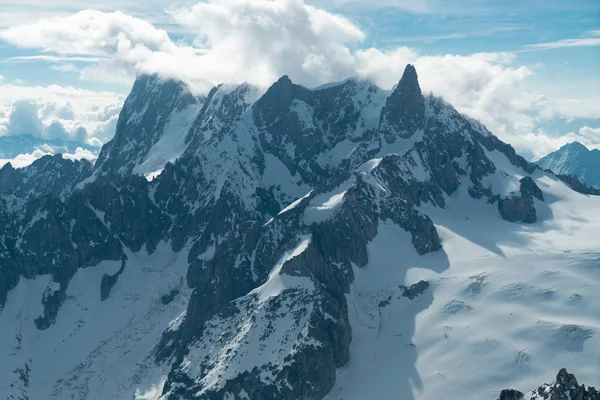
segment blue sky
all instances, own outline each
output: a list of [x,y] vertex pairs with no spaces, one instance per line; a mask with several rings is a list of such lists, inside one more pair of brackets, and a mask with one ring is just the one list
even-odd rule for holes
[[[82,125],[87,131],[87,140],[99,144],[110,138],[119,106],[138,73],[155,72],[185,80],[199,93],[222,81],[246,81],[265,86],[284,73],[307,87],[357,74],[384,87],[392,87],[407,62],[416,64],[423,88],[447,99],[463,112],[483,121],[492,131],[532,159],[576,139],[591,147],[600,147],[600,3],[596,0],[561,1],[555,0],[494,1],[386,0],[368,2],[355,0],[278,0],[276,6],[266,0],[184,0],[177,3],[161,0],[141,2],[109,0],[0,0],[0,85],[0,134],[11,134],[6,127],[18,101],[37,102],[41,137],[50,117],[60,121],[67,137]],[[69,122],[51,113],[52,103],[73,108],[74,119]]]

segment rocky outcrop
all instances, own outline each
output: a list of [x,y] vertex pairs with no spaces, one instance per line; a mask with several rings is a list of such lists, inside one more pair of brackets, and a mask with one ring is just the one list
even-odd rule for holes
[[498,210],[502,218],[510,222],[515,222],[534,223],[537,219],[536,211],[531,197],[524,197],[517,195],[513,195],[513,196],[500,199],[498,202]]
[[408,287],[402,285],[400,288],[402,291],[402,296],[408,298],[409,300],[413,300],[425,292],[430,286],[429,282],[422,280]]
[[564,182],[575,191],[583,194],[590,195],[600,196],[600,189],[595,188],[587,185],[581,182],[577,176],[571,175],[564,175],[560,174],[562,175],[558,175],[558,178]]
[[502,390],[499,400],[509,399],[522,400],[520,399],[531,400],[566,400],[570,399],[577,400],[600,400],[600,392],[593,387],[585,387],[585,385],[579,385],[575,375],[568,373],[563,367],[557,375],[555,382],[551,384],[545,384],[534,390],[524,395],[520,392],[515,390]]
[[534,223],[537,219],[537,215],[534,203],[534,198],[540,201],[544,201],[543,193],[530,177],[525,177],[520,180],[520,193],[514,193],[509,197],[498,199],[498,209],[503,219],[512,222]]
[[123,272],[125,268],[126,260],[125,255],[122,259],[122,263],[120,269],[116,273],[112,275],[108,274],[103,274],[100,287],[100,297],[101,301],[105,301],[109,296],[111,290],[117,282],[119,277]]
[[522,400],[524,399],[523,395],[524,394],[519,391],[510,389],[506,389],[501,392],[498,400]]
[[411,64],[407,65],[400,81],[386,101],[385,107],[382,112],[381,117],[380,129],[383,133],[385,138],[388,143],[394,142],[397,136],[407,138],[413,135],[422,125],[424,121],[425,111],[424,97],[422,95],[418,81],[417,72]]
[[31,165],[18,169],[13,168],[11,164],[7,163],[0,171],[0,193],[10,193],[21,198],[29,198],[49,194],[55,197],[62,198],[68,197],[74,190],[77,184],[91,175],[93,167],[91,163],[85,159],[79,160],[71,160],[65,159],[59,154],[54,156],[48,155],[44,156],[34,161]]
[[[182,121],[177,121],[176,129],[185,130],[187,125],[191,124],[204,99],[194,96],[185,82],[172,79],[166,79],[156,75],[141,75],[136,80],[131,92],[125,101],[117,122],[115,135],[112,140],[104,145],[94,167],[96,175],[108,177],[115,180],[133,173],[135,168],[144,164],[153,146],[157,144],[169,130],[169,123],[190,109],[190,116],[185,116]],[[176,145],[175,140],[171,139],[164,151],[173,152]],[[185,133],[176,136],[185,138]]]

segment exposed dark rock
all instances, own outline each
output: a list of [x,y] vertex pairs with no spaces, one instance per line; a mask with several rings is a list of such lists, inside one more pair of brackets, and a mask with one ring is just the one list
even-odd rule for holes
[[[568,373],[563,367],[557,375],[555,382],[551,384],[545,384],[536,389],[531,392],[531,397],[527,396],[532,400],[582,400],[600,400],[600,392],[593,387],[586,388],[585,385],[579,385],[575,375]],[[502,390],[499,400],[503,400],[502,393],[511,394],[515,393],[520,394],[520,392],[513,390]],[[524,397],[504,397],[507,399],[520,399]]]
[[50,195],[60,198],[64,198],[71,194],[78,183],[91,175],[92,171],[92,164],[88,161],[84,159],[80,160],[71,160],[65,159],[59,154],[53,156],[47,155],[35,160],[32,164],[20,169],[14,169],[9,162],[0,170],[0,192],[11,193],[20,198],[28,198],[36,196]]
[[422,126],[424,120],[425,108],[424,101],[418,81],[417,74],[415,69],[411,64],[407,65],[400,81],[386,101],[385,107],[381,115],[381,119],[380,128],[387,142],[394,142],[396,139],[396,135],[405,138],[412,136],[418,128]]
[[110,294],[111,290],[117,282],[119,277],[123,272],[125,268],[126,262],[126,258],[125,255],[122,259],[122,263],[120,268],[115,274],[111,275],[107,274],[103,274],[101,282],[100,290],[101,296],[101,301],[106,300]]
[[67,288],[63,289],[61,284],[61,288],[59,290],[49,293],[42,299],[42,303],[44,307],[44,312],[42,316],[37,317],[34,321],[36,328],[40,330],[44,330],[49,328],[55,321],[59,311],[60,307],[66,298],[66,289]]
[[534,223],[537,219],[536,210],[531,197],[523,197],[516,195],[512,197],[503,198],[498,201],[498,209],[502,218],[510,222],[517,222],[519,221],[527,223]]
[[535,198],[541,201],[544,201],[543,193],[530,177],[525,177],[520,180],[520,193],[514,193],[510,196],[505,198],[498,199],[498,209],[503,219],[512,222],[534,223],[537,219],[537,215],[533,199]]
[[568,185],[575,191],[583,194],[590,195],[600,196],[600,189],[594,188],[585,184],[581,182],[577,176],[571,175],[558,175],[559,180],[560,179]]
[[402,296],[408,298],[409,300],[413,300],[425,292],[430,286],[429,282],[422,280],[408,287],[404,286],[399,286],[402,291]]
[[520,392],[516,390],[508,389],[506,389],[501,392],[498,400],[523,400],[523,393]]
[[535,171],[541,169],[537,166],[529,162],[524,158],[516,153],[513,147],[509,144],[503,142],[494,135],[488,135],[481,138],[481,142],[489,151],[496,150],[500,152],[505,155],[512,164],[522,169],[529,174],[533,174]]
[[141,75],[136,80],[131,92],[127,98],[120,113],[114,138],[104,145],[94,167],[98,174],[110,177],[115,180],[132,173],[134,167],[142,163],[154,144],[158,142],[173,114],[204,101],[191,94],[189,87],[182,81],[163,78],[157,75]]
[[525,177],[520,180],[520,192],[523,197],[534,197],[541,201],[545,201],[544,200],[543,194],[541,190],[536,184],[531,177]]
[[179,290],[177,289],[172,289],[171,292],[165,295],[161,296],[161,302],[166,305],[172,302],[179,293]]

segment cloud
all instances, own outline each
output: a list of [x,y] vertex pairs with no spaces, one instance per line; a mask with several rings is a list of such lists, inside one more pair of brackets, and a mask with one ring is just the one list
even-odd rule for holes
[[549,50],[561,48],[578,47],[583,47],[600,46],[600,30],[593,30],[591,31],[585,32],[585,34],[593,37],[587,37],[572,39],[564,39],[552,42],[532,44],[524,46],[525,50],[533,51],[534,50]]
[[36,86],[21,86],[9,84],[0,85],[0,91],[3,95],[0,99],[0,135],[13,135],[28,134],[43,139],[58,139],[70,141],[78,141],[94,146],[99,146],[111,138],[114,134],[119,112],[125,96],[109,92],[97,92],[56,85],[46,87]]
[[197,33],[194,44],[209,51],[197,57],[197,78],[208,75],[215,81],[249,81],[267,86],[284,73],[289,75],[296,81],[311,85],[353,74],[353,57],[347,45],[361,42],[366,36],[360,29],[346,18],[307,5],[301,0],[282,0],[277,2],[265,0],[226,0],[200,3],[190,8],[171,10],[170,13],[178,23]]
[[144,47],[152,51],[169,51],[173,44],[165,31],[157,29],[151,24],[145,21],[120,12],[106,13],[94,10],[85,10],[69,16],[42,20],[32,24],[16,26],[4,30],[0,35],[7,41],[21,48],[39,48],[46,52],[51,52],[66,55],[73,54],[95,56],[101,56],[120,52],[125,53],[139,46]]
[[559,136],[555,136],[549,135],[542,131],[535,133],[529,133],[522,136],[521,140],[530,144],[534,144],[537,151],[532,158],[537,160],[565,145],[576,141],[581,143],[590,149],[600,149],[600,127],[596,128],[592,128],[587,126],[584,126],[576,132],[569,132]]
[[53,63],[58,63],[67,61],[78,62],[99,62],[102,58],[96,57],[65,56],[39,55],[32,55],[28,56],[13,56],[3,60],[10,62],[29,61],[43,61]]
[[24,135],[41,136],[43,131],[43,126],[38,114],[39,109],[36,104],[28,101],[21,100],[14,103],[12,112],[10,113],[6,130],[9,135]]
[[[48,145],[43,148],[37,149],[30,153],[21,154],[11,159],[0,159],[0,169],[6,164],[9,163],[15,168],[24,168],[43,156],[59,154],[59,150]],[[79,147],[72,153],[62,153],[62,158],[74,161],[84,159],[94,163],[97,158],[98,154]]]
[[[166,31],[156,28],[148,22],[120,12],[105,13],[94,10],[85,10],[72,15],[41,20],[30,24],[13,26],[0,32],[1,38],[17,47],[39,49],[47,53],[54,53],[60,56],[99,57],[98,64],[103,65],[107,62],[115,64],[109,66],[116,67],[117,74],[101,74],[99,78],[105,81],[115,76],[113,81],[121,82],[124,74],[130,78],[146,64],[160,58],[164,55],[173,56],[186,50],[176,45],[169,37]],[[99,67],[92,66],[82,70],[82,77],[94,80],[97,76],[92,72]],[[109,58],[108,62],[102,58]]]
[[0,168],[6,164],[10,162],[14,168],[22,168],[29,165],[38,159],[46,155],[51,154],[43,151],[43,150],[38,149],[33,152],[26,154],[21,154],[12,159],[0,159]]
[[1,32],[0,37],[17,47],[37,49],[63,57],[100,57],[99,61],[81,69],[81,78],[88,80],[111,81],[121,83],[130,82],[138,72],[157,72],[186,79],[205,92],[217,83],[228,81],[246,81],[266,85],[278,78],[284,71],[297,81],[308,84],[317,84],[353,73],[353,57],[347,45],[361,42],[366,35],[345,17],[306,5],[302,0],[224,0],[201,3],[189,8],[171,10],[170,14],[178,24],[195,33],[194,46],[173,43],[166,32],[141,19],[132,17],[121,12],[106,13],[90,10],[81,11],[73,15],[42,20],[34,23],[11,27]]
[[371,9],[376,8],[390,8],[407,11],[416,14],[426,14],[444,10],[448,7],[439,7],[436,0],[379,0],[376,2],[371,2],[367,3],[362,0],[324,0],[318,2],[320,3],[335,6],[338,8],[351,6],[362,7],[366,6]]
[[[144,20],[119,12],[82,11],[75,14],[14,26],[0,32],[2,38],[16,46],[41,50],[46,61],[58,63],[57,68],[75,71],[69,64],[80,58],[87,64],[79,69],[80,79],[129,85],[138,73],[158,73],[184,80],[199,92],[206,92],[217,83],[246,81],[266,87],[285,73],[296,82],[310,87],[356,75],[373,81],[380,86],[388,89],[397,83],[407,62],[416,64],[423,90],[443,97],[460,111],[483,122],[490,130],[525,153],[534,156],[548,148],[542,141],[548,134],[539,130],[540,122],[559,116],[569,118],[600,118],[600,109],[596,100],[583,101],[547,98],[526,88],[525,81],[535,73],[531,68],[518,64],[518,54],[513,52],[478,53],[469,55],[440,54],[428,55],[407,46],[384,49],[361,47],[367,38],[362,29],[346,17],[305,4],[303,0],[208,0],[191,6],[168,9],[168,14],[177,25],[194,36],[175,42],[165,31]],[[56,87],[42,91],[51,98],[40,96],[35,98],[43,111],[49,102],[59,103],[66,96],[73,107],[73,119],[51,114],[41,117],[41,135],[54,135],[78,138],[97,143],[106,141],[112,134],[122,99],[113,94],[77,93],[75,88]],[[9,114],[0,117],[0,134],[7,131]],[[106,113],[92,110],[90,104],[102,104]],[[386,4],[401,7],[409,2],[389,0]],[[533,45],[538,50],[558,42]],[[418,2],[420,8],[425,13],[427,2]],[[587,38],[574,40],[599,40],[589,33]],[[34,96],[33,90],[21,88],[28,91],[30,96]],[[353,1],[339,0],[339,5]],[[6,85],[0,85],[4,95]],[[559,142],[548,140],[554,146]]]
[[51,67],[54,70],[61,72],[69,73],[72,72],[79,72],[79,67],[78,69],[76,65],[69,63],[65,64],[61,64]]

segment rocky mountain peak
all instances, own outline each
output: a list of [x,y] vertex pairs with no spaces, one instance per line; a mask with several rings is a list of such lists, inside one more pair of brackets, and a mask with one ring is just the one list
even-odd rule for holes
[[[96,173],[100,175],[121,176],[134,172],[135,167],[141,165],[146,161],[154,146],[171,133],[177,137],[169,137],[169,147],[184,151],[176,144],[185,141],[185,134],[179,134],[187,131],[201,107],[204,97],[195,97],[188,86],[184,82],[155,75],[142,75],[137,78],[119,116],[115,134],[112,140],[103,147],[95,166]],[[161,161],[168,162],[173,157],[162,154]],[[152,172],[149,167],[136,172],[144,174]],[[159,149],[164,153],[165,149]]]
[[11,193],[21,198],[37,196],[49,194],[55,197],[65,197],[73,191],[77,183],[91,175],[93,167],[89,161],[84,159],[80,160],[71,160],[63,158],[61,154],[55,155],[46,155],[36,160],[30,165],[23,168],[15,169],[8,162],[0,171],[0,193]]
[[388,143],[396,141],[396,135],[405,138],[412,136],[423,124],[425,113],[425,102],[418,82],[418,78],[416,70],[413,65],[408,64],[400,81],[387,100],[386,104],[381,116],[381,128]]
[[269,119],[272,115],[280,113],[289,108],[294,99],[303,99],[309,96],[309,90],[299,85],[294,84],[287,75],[284,75],[274,83],[256,103],[254,114],[260,118],[265,118]]
[[529,393],[525,394],[517,390],[509,389],[505,389],[500,393],[499,400],[566,400],[570,399],[585,400],[600,400],[600,392],[593,387],[586,388],[584,384],[580,386],[574,374],[568,373],[566,369],[562,368],[558,373],[554,384],[545,384]]
[[549,154],[537,161],[537,164],[544,169],[550,170],[556,174],[563,175],[575,176],[583,183],[596,188],[600,188],[600,149],[589,150],[586,146],[579,142],[573,142],[563,146],[558,150]]
[[400,93],[407,98],[411,98],[414,96],[421,96],[421,90],[419,85],[417,72],[414,66],[410,64],[408,64],[405,69],[401,78],[397,86],[394,91]]

